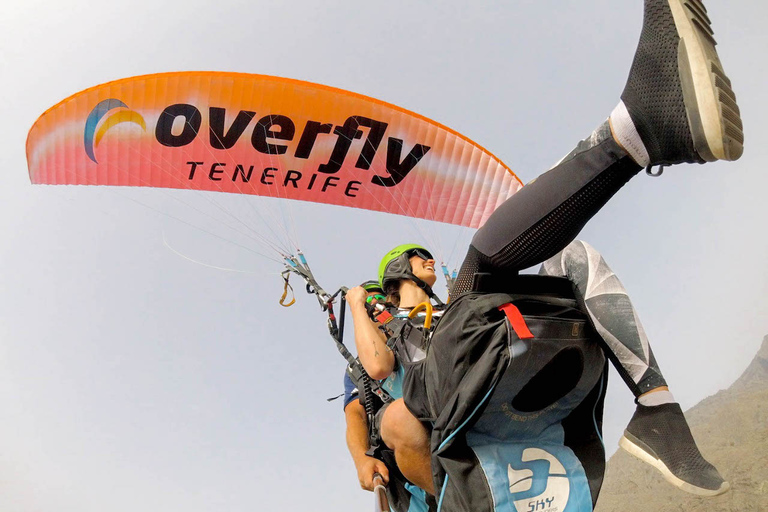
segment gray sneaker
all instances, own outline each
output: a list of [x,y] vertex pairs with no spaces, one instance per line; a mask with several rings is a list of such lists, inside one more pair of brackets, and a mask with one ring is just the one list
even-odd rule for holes
[[639,405],[619,443],[623,449],[660,471],[666,480],[682,490],[700,496],[715,496],[725,492],[731,487],[721,476],[715,467],[705,460],[697,447],[681,409],[677,403],[648,407]]
[[743,128],[731,83],[724,72],[716,51],[716,43],[706,9],[700,0],[646,0],[643,29],[626,86],[621,97],[648,153],[651,165],[666,165],[687,162],[701,163],[718,160],[737,160],[743,152]]

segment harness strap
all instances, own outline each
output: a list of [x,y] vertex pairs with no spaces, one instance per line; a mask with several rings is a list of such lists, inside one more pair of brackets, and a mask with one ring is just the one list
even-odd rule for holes
[[[279,304],[284,307],[289,307],[296,302],[295,295],[291,286],[289,283],[288,276],[286,273],[283,277],[284,277],[284,288],[282,296],[279,300]],[[284,303],[288,295],[290,289],[291,299],[290,303]]]
[[500,311],[504,312],[517,336],[521,339],[529,339],[534,338],[534,336],[529,329],[522,315],[517,307],[513,303],[508,303],[497,307]]

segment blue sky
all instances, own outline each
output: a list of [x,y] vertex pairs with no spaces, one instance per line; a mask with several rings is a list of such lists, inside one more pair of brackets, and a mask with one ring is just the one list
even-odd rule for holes
[[[389,2],[384,6],[335,1],[255,2],[18,2],[4,7],[0,28],[3,107],[0,204],[0,509],[11,511],[82,512],[287,510],[310,506],[327,511],[371,506],[372,496],[357,489],[355,473],[344,444],[341,404],[325,400],[341,392],[342,361],[335,351],[314,298],[303,294],[290,310],[279,307],[281,265],[220,239],[238,240],[222,226],[202,220],[190,206],[211,206],[207,196],[142,190],[30,186],[23,149],[27,131],[43,111],[69,95],[96,84],[133,75],[176,70],[217,70],[259,73],[313,81],[369,95],[421,113],[455,129],[491,150],[527,182],[556,161],[610,113],[623,87],[640,28],[641,2],[589,2]],[[733,81],[745,123],[746,153],[739,162],[669,168],[660,179],[638,176],[579,235],[601,250],[631,293],[672,391],[685,409],[732,383],[748,364],[768,330],[765,143],[766,7],[762,2],[712,2],[708,5],[725,70]],[[293,215],[293,228],[319,279],[328,288],[355,284],[374,275],[381,254],[399,242],[416,241],[439,249],[456,265],[472,232],[368,212],[305,204],[286,206],[251,198],[214,198],[235,213],[256,207]],[[614,373],[606,406],[606,442],[611,452],[634,409],[631,396]],[[175,252],[202,263],[244,272],[218,270],[189,261]]]

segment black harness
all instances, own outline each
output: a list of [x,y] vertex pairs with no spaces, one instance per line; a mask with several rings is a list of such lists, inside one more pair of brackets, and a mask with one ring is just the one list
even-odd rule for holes
[[[387,338],[387,347],[394,352],[396,359],[406,365],[415,362],[419,355],[426,351],[433,326],[425,325],[422,317],[411,317],[390,303],[365,304],[369,315],[378,325]],[[368,421],[369,443],[370,447],[369,454],[379,456],[381,451],[380,436],[375,419],[376,413],[385,405],[395,400],[382,386],[380,382],[370,378],[358,359],[351,355],[340,338],[339,331],[331,329],[331,334],[340,352],[348,362],[347,371],[353,382],[357,384],[361,402],[364,406]],[[342,308],[345,301],[342,297]]]

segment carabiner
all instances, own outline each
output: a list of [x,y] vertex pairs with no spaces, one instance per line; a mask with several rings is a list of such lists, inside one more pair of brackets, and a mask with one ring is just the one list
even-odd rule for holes
[[426,311],[426,315],[425,319],[424,326],[427,331],[431,328],[431,324],[433,313],[433,309],[432,305],[429,301],[425,301],[414,308],[409,312],[408,316],[409,320],[415,318],[418,313],[422,311]]
[[653,171],[653,166],[649,164],[646,168],[646,174],[652,177],[660,177],[663,173],[665,166],[664,164],[660,164],[658,167],[658,171],[656,172]]

